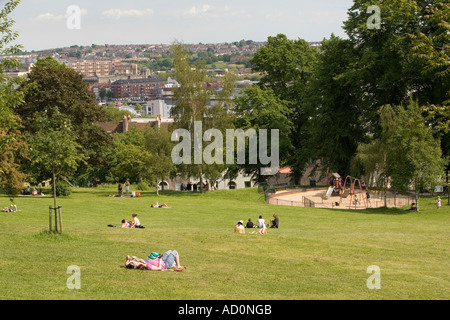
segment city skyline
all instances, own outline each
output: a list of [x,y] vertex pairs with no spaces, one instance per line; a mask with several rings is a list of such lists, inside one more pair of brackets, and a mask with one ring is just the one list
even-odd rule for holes
[[[106,44],[116,45],[125,44],[169,44],[176,40],[186,43],[211,43],[232,42],[241,40],[266,41],[268,36],[274,36],[281,33],[292,39],[300,38],[310,42],[323,40],[333,33],[337,36],[346,37],[342,27],[343,23],[347,18],[347,10],[352,6],[353,0],[319,0],[311,4],[304,0],[260,1],[249,0],[243,1],[228,0],[224,3],[216,0],[196,1],[198,0],[182,1],[178,0],[153,2],[142,0],[121,1],[115,0],[108,1],[64,0],[28,0],[20,3],[10,16],[16,21],[12,29],[20,33],[14,44],[21,44],[26,51],[40,50],[77,45]],[[68,10],[71,6],[80,9],[79,24],[76,28],[71,28],[66,24],[70,18]]]

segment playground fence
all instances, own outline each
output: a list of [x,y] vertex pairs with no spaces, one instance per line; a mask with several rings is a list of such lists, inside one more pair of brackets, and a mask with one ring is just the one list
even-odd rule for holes
[[332,201],[326,201],[323,199],[313,201],[313,200],[301,195],[301,192],[298,193],[298,200],[287,200],[278,198],[276,193],[271,193],[271,195],[266,198],[266,203],[274,205],[279,205],[303,207],[351,209],[359,209],[383,207],[400,207],[409,206],[415,201],[415,197],[412,195],[401,195],[391,192],[385,196],[382,192],[374,191],[370,191],[370,199],[366,199],[365,197],[356,203],[354,202],[350,203],[349,198],[343,198],[339,205],[340,196],[335,196],[331,197]]

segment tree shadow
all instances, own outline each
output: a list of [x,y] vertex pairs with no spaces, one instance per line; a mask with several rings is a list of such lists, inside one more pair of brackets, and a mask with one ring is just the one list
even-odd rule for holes
[[405,209],[399,208],[390,208],[380,207],[378,208],[370,208],[359,210],[355,210],[360,213],[367,214],[373,214],[392,215],[403,215],[413,213],[417,211],[413,211]]

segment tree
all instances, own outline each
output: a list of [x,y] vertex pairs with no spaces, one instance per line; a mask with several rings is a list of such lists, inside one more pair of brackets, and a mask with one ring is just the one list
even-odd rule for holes
[[390,179],[391,175],[389,159],[390,159],[389,154],[392,153],[392,141],[393,131],[395,130],[396,122],[395,123],[396,115],[394,110],[389,104],[381,107],[379,113],[380,119],[381,133],[380,137],[368,143],[362,143],[358,145],[356,154],[352,160],[352,170],[355,176],[358,176],[362,173],[365,177],[370,187],[375,186],[383,191],[385,202],[385,206],[387,206],[386,199],[388,187],[390,186]]
[[101,88],[99,92],[99,96],[102,102],[104,100],[107,95],[107,91],[106,88]]
[[410,35],[413,40],[411,56],[419,59],[424,62],[422,73],[429,80],[433,80],[440,86],[432,91],[433,95],[427,102],[448,106],[450,97],[450,79],[449,75],[450,71],[450,60],[448,55],[450,39],[450,5],[442,1],[427,1],[430,3],[425,7],[423,19],[425,27],[419,30],[414,34]]
[[431,128],[426,126],[417,103],[411,101],[407,108],[400,108],[395,129],[392,136],[392,151],[390,160],[392,184],[393,188],[403,191],[407,190],[409,186],[413,186],[416,192],[417,210],[419,210],[419,192],[422,190],[433,190],[440,180],[444,172],[444,167],[448,160],[441,157],[442,153],[439,139],[434,139]]
[[[450,71],[449,47],[450,39],[450,8],[449,4],[442,1],[434,1],[434,5],[430,5],[425,8],[424,20],[428,28],[425,30],[420,30],[415,34],[411,35],[413,48],[411,55],[423,61],[425,65],[421,71],[424,78],[428,79],[428,87],[432,87],[431,94],[433,96],[425,100],[422,109],[427,121],[433,127],[436,136],[440,137],[441,141],[441,147],[444,157],[450,158],[450,79],[449,75]],[[450,169],[450,162],[447,162],[446,171],[448,176]],[[431,98],[437,95],[436,99]],[[429,101],[435,101],[431,104]]]
[[[52,118],[54,113],[60,113],[66,116],[71,125],[76,141],[82,148],[82,152],[86,157],[87,161],[78,167],[79,175],[87,171],[90,166],[94,167],[104,161],[97,151],[109,144],[111,139],[107,132],[100,127],[97,123],[105,120],[105,112],[102,106],[98,105],[93,94],[88,89],[88,84],[82,81],[82,75],[64,65],[59,63],[51,57],[48,57],[37,61],[22,87],[26,89],[24,105],[14,111],[23,119],[23,132],[29,132],[35,120],[36,115],[46,113],[47,117]],[[91,177],[92,180],[99,177]]]
[[[59,113],[56,108],[50,118],[45,112],[35,114],[36,118],[31,129],[28,139],[30,147],[30,172],[40,181],[51,178],[53,185],[54,210],[57,210],[56,189],[56,184],[58,179],[68,177],[73,174],[81,163],[85,161],[86,157],[80,152],[81,146],[77,143],[69,118]],[[55,226],[57,226],[57,222],[55,217]]]
[[149,169],[151,173],[151,177],[155,183],[157,195],[159,195],[158,186],[158,181],[163,181],[170,177],[173,177],[176,168],[171,158],[171,152],[174,145],[171,140],[171,134],[166,126],[162,127],[148,128],[144,133],[144,144],[145,148],[150,155],[149,160]]
[[[25,157],[25,153],[27,149],[27,144],[20,130],[22,123],[20,118],[12,112],[23,103],[25,91],[16,89],[23,79],[19,78],[11,79],[4,74],[5,69],[14,68],[19,65],[17,60],[8,58],[3,58],[0,62],[0,188],[11,197],[15,196],[22,191],[24,179],[27,176],[20,171],[19,166],[20,161]],[[7,16],[15,9],[20,2],[21,1],[7,1],[0,12],[0,32],[2,36],[0,39],[0,55],[9,55],[19,53],[22,47],[18,45],[7,46],[18,37],[18,33],[10,29],[15,22]]]
[[[292,124],[291,120],[292,110],[288,108],[288,103],[277,96],[271,88],[261,88],[257,85],[253,85],[244,90],[241,96],[236,98],[234,111],[236,115],[236,127],[243,130],[254,129],[261,140],[261,136],[259,133],[260,129],[267,129],[268,131],[275,129],[279,129],[279,139],[278,143],[280,158],[280,164],[284,165],[290,161],[289,156],[293,150],[290,133],[292,129]],[[256,181],[261,182],[267,177],[260,174],[261,163],[252,164],[248,163],[237,167],[244,170],[248,174],[252,174]],[[271,149],[271,143],[268,144],[268,149]],[[246,154],[246,159],[249,159],[250,155]],[[245,149],[250,153],[250,148]],[[272,139],[268,138],[268,143]]]
[[304,125],[308,122],[309,116],[306,111],[307,89],[312,78],[314,65],[317,55],[317,51],[309,46],[309,45],[304,39],[290,40],[283,34],[279,34],[275,37],[269,37],[266,45],[257,51],[250,62],[253,66],[253,70],[261,73],[262,77],[259,83],[262,88],[265,87],[272,89],[274,94],[280,99],[286,101],[288,106],[292,110],[291,117],[292,130],[289,130],[291,135],[290,139],[295,151],[291,153],[291,157],[288,163],[293,169],[295,179],[299,180],[303,172],[309,155],[302,151],[306,150]]
[[[178,171],[188,177],[199,177],[202,189],[203,187],[203,177],[206,171],[206,165],[208,168],[210,177],[214,176],[221,168],[225,169],[225,166],[217,166],[212,170],[211,164],[205,164],[202,160],[199,164],[195,156],[200,151],[195,149],[196,144],[194,141],[196,133],[194,127],[196,123],[201,123],[201,137],[197,137],[202,141],[206,131],[210,129],[218,129],[222,134],[222,138],[225,139],[225,131],[227,126],[233,124],[230,120],[232,116],[229,110],[231,103],[230,97],[234,90],[234,78],[230,76],[225,77],[222,91],[216,94],[218,101],[217,105],[211,104],[211,96],[215,93],[205,86],[206,72],[204,66],[200,63],[191,65],[187,46],[177,43],[172,46],[173,62],[175,69],[175,77],[180,85],[179,87],[174,89],[174,95],[175,105],[172,109],[172,114],[174,118],[174,128],[187,130],[190,134],[190,145],[192,149],[191,155],[194,155],[194,162],[190,158],[188,163],[184,162],[178,165]],[[202,143],[202,156],[205,147]],[[226,150],[222,149],[222,153]]]
[[[371,136],[378,138],[382,133],[378,111],[384,105],[407,105],[410,97],[424,107],[424,113],[437,111],[442,116],[439,106],[448,94],[449,88],[449,77],[438,77],[448,71],[447,59],[448,33],[447,26],[448,6],[437,0],[405,0],[376,1],[356,0],[348,11],[348,19],[344,23],[344,29],[349,39],[340,39],[332,35],[329,39],[322,42],[317,62],[314,67],[314,77],[309,88],[309,117],[305,138],[307,153],[324,161],[322,168],[335,170],[344,175],[350,172],[349,160],[354,156],[358,144],[365,144]],[[373,13],[367,11],[372,4],[380,8],[380,28],[370,28],[370,18]],[[442,148],[445,154],[445,140],[443,139]],[[434,119],[428,118],[430,124]]]
[[113,144],[111,148],[109,148],[107,157],[109,160],[108,166],[110,169],[108,175],[108,181],[113,182],[124,181],[128,179],[131,183],[136,183],[148,181],[152,181],[149,177],[151,172],[150,169],[151,162],[150,161],[151,153],[146,150],[145,145],[144,134],[140,132],[133,126],[129,131],[122,133],[118,133],[114,135]]
[[[303,152],[307,154],[310,158],[315,160],[320,159],[320,169],[324,172],[330,170],[344,176],[350,174],[350,163],[355,153],[359,143],[366,142],[367,120],[374,117],[373,111],[361,107],[360,89],[356,87],[353,81],[349,81],[342,76],[357,59],[353,45],[350,41],[331,35],[330,39],[324,39],[314,68],[314,75],[308,88],[307,111],[309,118],[305,125],[305,144]],[[299,165],[305,165],[304,159]]]
[[[439,77],[429,76],[423,76],[432,69],[435,75],[441,74],[445,75],[448,64],[445,47],[448,36],[448,24],[444,19],[441,27],[438,22],[448,14],[448,5],[444,6],[441,0],[411,0],[371,1],[370,5],[377,5],[380,9],[380,29],[370,29],[366,21],[370,15],[367,11],[369,4],[366,0],[355,0],[353,5],[348,11],[349,19],[344,22],[344,28],[359,57],[353,64],[345,76],[356,83],[366,95],[366,99],[361,101],[367,109],[376,109],[385,104],[399,105],[408,104],[410,97],[418,101],[419,105],[432,104],[441,104],[448,92],[448,76],[446,81]],[[437,55],[433,58],[429,55],[436,50]],[[436,12],[435,8],[444,9]],[[442,63],[447,59],[446,66]]]
[[439,140],[434,138],[431,129],[426,125],[416,102],[410,102],[406,108],[399,107],[397,113],[389,106],[384,106],[380,113],[382,128],[382,135],[369,144],[359,146],[355,161],[363,166],[365,174],[369,177],[377,177],[378,186],[386,190],[389,184],[396,190],[406,192],[412,187],[416,192],[417,211],[419,208],[419,192],[426,189],[430,190],[438,183],[444,171],[445,162],[441,155]]

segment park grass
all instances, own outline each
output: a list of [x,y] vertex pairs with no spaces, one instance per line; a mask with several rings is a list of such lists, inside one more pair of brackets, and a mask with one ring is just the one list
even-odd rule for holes
[[[0,213],[0,299],[79,300],[141,299],[160,300],[255,300],[430,299],[449,299],[449,225],[450,207],[445,199],[439,212],[435,206],[435,197],[421,198],[420,212],[407,212],[401,209],[338,210],[265,205],[263,194],[258,194],[257,189],[225,190],[203,193],[165,191],[157,197],[153,191],[143,192],[141,198],[120,198],[107,196],[116,192],[114,187],[75,188],[71,196],[57,199],[63,214],[63,234],[48,234],[48,208],[52,201],[51,197],[19,197],[14,200],[21,212],[15,213]],[[154,272],[124,269],[126,254],[144,258],[153,251],[162,252],[175,248],[180,254],[182,264],[188,267],[182,272]],[[268,221],[275,212],[280,216],[280,229],[269,229],[267,236],[254,234],[252,229],[243,234],[232,233],[237,220],[256,220],[260,214]],[[367,289],[367,267],[377,264],[381,271],[381,288],[374,290]],[[67,286],[67,267],[77,265],[81,271],[81,290],[69,290]],[[122,219],[131,220],[131,213],[136,213],[146,229],[127,229],[107,227],[108,223],[119,226]],[[171,209],[152,209],[150,203],[168,203]],[[0,195],[0,206],[9,206],[8,198]]]

